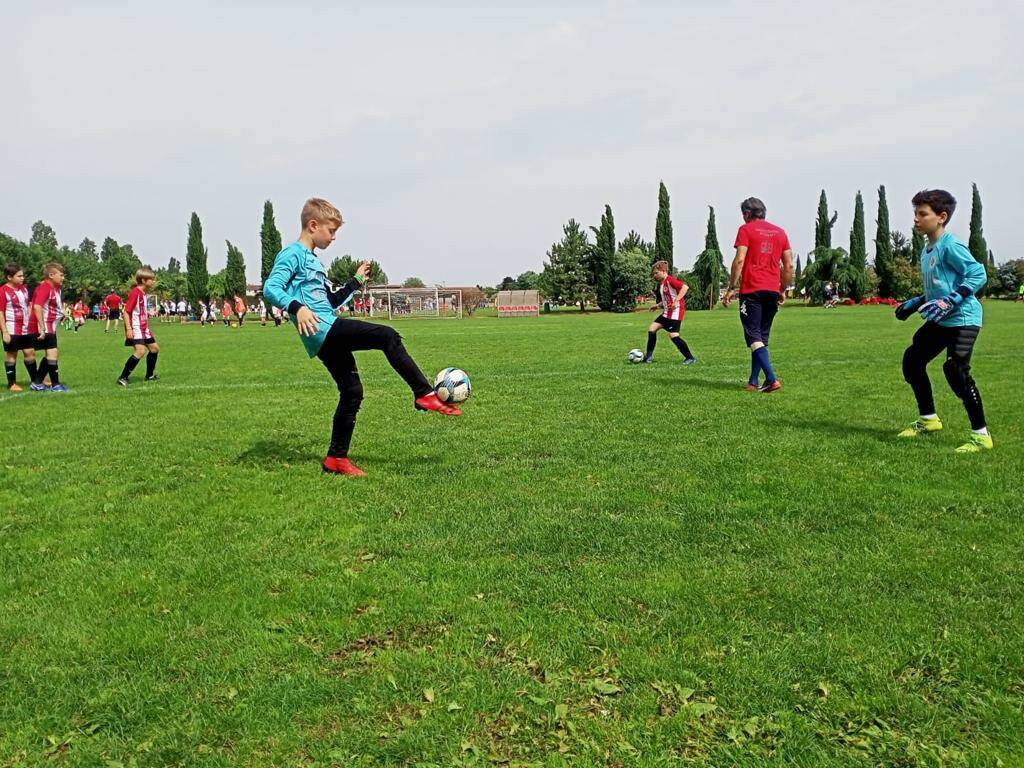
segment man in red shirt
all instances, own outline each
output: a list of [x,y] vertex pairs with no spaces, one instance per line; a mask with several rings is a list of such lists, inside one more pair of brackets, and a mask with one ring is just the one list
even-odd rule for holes
[[[767,347],[772,324],[779,307],[784,301],[784,296],[793,272],[792,252],[785,230],[766,221],[766,207],[760,199],[751,197],[741,202],[741,212],[745,223],[739,228],[735,242],[736,254],[731,269],[729,288],[722,302],[727,307],[739,291],[740,315],[744,331],[745,342],[751,351],[751,373],[746,388],[751,391],[774,392],[782,387],[772,368]],[[765,372],[765,383],[759,387],[760,371]]]
[[648,339],[646,353],[643,362],[648,363],[653,362],[653,354],[657,339],[657,331],[663,329],[667,331],[672,341],[683,356],[685,365],[690,365],[696,362],[687,344],[680,336],[681,325],[685,312],[685,295],[689,289],[687,285],[669,273],[669,265],[667,261],[657,261],[652,268],[652,275],[659,281],[658,302],[653,309],[660,305],[663,311],[648,328]]
[[105,325],[105,333],[109,332],[111,320],[113,321],[115,332],[118,328],[121,311],[122,298],[116,292],[113,291],[104,298],[104,305],[107,311],[107,319]]
[[[37,375],[30,387],[33,391],[46,391],[65,392],[68,388],[59,382],[57,332],[57,326],[64,314],[61,293],[61,288],[65,276],[64,267],[55,261],[43,265],[44,279],[35,290],[32,298],[28,332],[34,339],[35,349],[44,351],[44,358],[37,370]],[[44,381],[48,375],[52,384],[48,387]]]

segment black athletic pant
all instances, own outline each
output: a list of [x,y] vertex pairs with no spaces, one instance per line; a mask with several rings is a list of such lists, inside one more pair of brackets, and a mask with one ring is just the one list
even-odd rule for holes
[[363,398],[363,389],[352,351],[377,349],[383,351],[388,361],[409,386],[417,398],[430,393],[432,388],[403,345],[399,334],[392,327],[356,320],[340,318],[335,321],[317,355],[333,377],[338,387],[340,398],[334,417],[331,440],[328,456],[347,457],[356,418]]
[[963,402],[973,429],[980,429],[986,426],[981,396],[970,373],[970,359],[980,330],[978,326],[947,327],[931,322],[927,322],[918,329],[904,354],[902,367],[905,380],[911,385],[917,401],[920,415],[936,413],[931,383],[927,373],[927,365],[942,352],[947,352],[943,370],[950,388]]

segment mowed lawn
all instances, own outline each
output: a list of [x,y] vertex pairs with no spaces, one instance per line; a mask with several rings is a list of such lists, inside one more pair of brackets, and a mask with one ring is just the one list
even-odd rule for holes
[[969,427],[936,362],[930,369],[946,431],[915,442],[893,437],[916,416],[899,362],[918,320],[898,323],[887,308],[783,309],[771,347],[784,390],[768,396],[742,390],[749,367],[735,309],[688,314],[683,331],[700,362],[688,368],[663,335],[652,366],[628,366],[626,351],[643,346],[650,313],[395,323],[428,376],[450,364],[469,371],[475,391],[459,420],[413,411],[411,396],[378,352],[358,353],[366,393],[351,456],[371,474],[360,481],[320,473],[337,392],[320,363],[306,359],[293,329],[153,326],[162,347],[158,384],[114,385],[127,350],[96,323],[62,338],[61,374],[71,393],[0,395],[0,766],[739,765],[1019,765],[1024,763],[1024,435],[1021,428],[1024,306],[989,301],[973,365],[997,448],[984,455],[954,455]]

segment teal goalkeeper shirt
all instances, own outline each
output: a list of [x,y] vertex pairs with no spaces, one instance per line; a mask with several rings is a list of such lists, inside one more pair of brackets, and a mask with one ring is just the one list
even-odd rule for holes
[[316,334],[311,336],[300,336],[309,358],[316,356],[336,318],[335,314],[336,308],[327,297],[331,288],[323,265],[313,252],[297,241],[286,247],[276,256],[272,270],[263,286],[264,297],[273,305],[289,312],[292,324],[297,326],[295,311],[290,310],[292,303],[296,302],[309,308],[317,317],[319,324]]
[[944,297],[963,285],[972,292],[949,316],[939,321],[939,325],[950,327],[967,326],[982,326],[983,309],[975,294],[987,283],[987,274],[984,265],[975,260],[968,248],[950,233],[946,231],[933,246],[926,246],[919,255],[925,299],[929,301]]

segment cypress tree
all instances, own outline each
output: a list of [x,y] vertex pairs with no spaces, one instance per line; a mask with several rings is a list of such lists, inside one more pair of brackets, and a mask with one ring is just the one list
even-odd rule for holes
[[795,269],[795,280],[798,284],[802,274],[802,269],[800,257],[801,256],[797,255]]
[[968,247],[975,259],[982,264],[988,263],[988,248],[983,234],[982,219],[982,205],[979,191],[976,184],[972,184],[972,206],[970,224],[970,234]]
[[708,309],[714,306],[719,298],[721,284],[726,279],[727,275],[718,241],[714,209],[710,205],[704,251],[698,256],[690,273],[691,290],[688,294],[688,305],[695,309]]
[[831,230],[837,219],[838,214],[836,213],[829,217],[827,199],[825,190],[822,190],[820,196],[815,231],[815,250],[823,248],[827,250],[831,248]]
[[875,242],[875,269],[879,279],[879,297],[892,297],[894,287],[892,283],[893,274],[892,263],[893,256],[891,235],[889,221],[889,215],[884,184],[878,188],[878,203],[877,226]]
[[612,275],[612,262],[615,251],[615,240],[614,219],[610,205],[606,205],[604,214],[599,228],[591,228],[595,233],[595,243],[592,249],[591,260],[591,270],[596,292],[596,300],[599,308],[603,311],[612,310],[614,289]]
[[662,180],[659,185],[658,206],[655,233],[654,261],[664,260],[668,263],[670,273],[673,267],[673,234],[670,213],[670,202],[667,190]]
[[282,249],[281,235],[275,224],[273,207],[271,201],[267,200],[264,204],[263,219],[260,236],[261,240],[261,283],[266,281],[272,269],[275,257]]
[[915,266],[919,264],[920,256],[925,246],[925,237],[914,227],[912,227],[912,234],[910,258],[910,262]]
[[246,281],[244,261],[241,251],[227,240],[227,261],[225,271],[225,288],[228,295],[233,296],[246,297]]
[[866,264],[866,240],[863,205],[863,199],[859,190],[855,199],[855,209],[853,225],[850,232],[850,249],[848,261],[848,272],[850,279],[850,294],[854,301],[860,301],[867,287]]
[[186,256],[186,271],[189,299],[193,306],[197,307],[200,301],[205,301],[208,297],[207,293],[208,289],[209,277],[207,262],[208,253],[202,242],[202,228],[198,215],[193,211],[190,220]]

